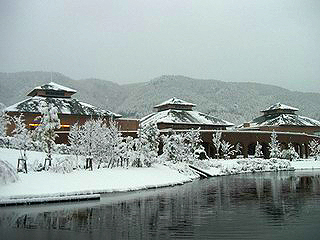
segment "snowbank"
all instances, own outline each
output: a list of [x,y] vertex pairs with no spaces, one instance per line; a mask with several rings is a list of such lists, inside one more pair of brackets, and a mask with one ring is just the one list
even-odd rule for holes
[[292,161],[291,164],[292,167],[297,170],[301,170],[316,169],[320,169],[320,160],[317,161],[313,159],[305,159],[307,160],[299,161]]
[[277,159],[236,159],[222,160],[212,159],[210,160],[204,160],[196,162],[194,165],[199,168],[203,171],[213,176],[231,175],[236,174],[246,173],[278,171],[283,171],[294,170],[290,163],[291,162],[287,160]]

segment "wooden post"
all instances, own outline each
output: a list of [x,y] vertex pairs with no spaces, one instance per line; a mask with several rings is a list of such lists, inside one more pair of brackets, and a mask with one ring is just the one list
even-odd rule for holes
[[[45,161],[43,169],[45,170],[49,170],[48,169],[51,165],[52,160],[51,162],[52,159],[51,156],[49,156],[45,158]],[[47,163],[48,161],[48,165]]]
[[18,160],[17,168],[17,172],[20,172],[27,173],[27,168],[26,159],[20,158]]
[[93,169],[92,164],[92,160],[93,160],[91,156],[89,157],[87,157],[86,160],[86,164],[85,169],[88,169],[92,171]]

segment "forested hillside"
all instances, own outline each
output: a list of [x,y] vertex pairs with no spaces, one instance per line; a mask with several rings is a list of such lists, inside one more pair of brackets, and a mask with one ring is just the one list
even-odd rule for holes
[[196,104],[197,110],[226,120],[238,124],[250,120],[260,114],[260,110],[264,109],[273,104],[279,102],[296,107],[300,109],[299,114],[314,118],[320,120],[320,93],[311,93],[295,92],[275,86],[265,84],[232,82],[226,82],[214,80],[202,80],[179,76],[172,75],[168,76],[162,76],[143,83],[119,85],[113,82],[97,79],[74,80],[59,73],[41,72],[20,72],[18,73],[0,73],[0,102],[8,106],[22,100],[27,98],[26,94],[35,87],[52,81],[65,86],[70,87],[79,91],[73,96],[80,100],[103,108],[121,114],[125,117],[141,117],[153,112],[153,106],[166,100],[174,96]]

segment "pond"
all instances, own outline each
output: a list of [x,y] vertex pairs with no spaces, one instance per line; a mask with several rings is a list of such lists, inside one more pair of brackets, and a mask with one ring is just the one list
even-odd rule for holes
[[102,195],[101,201],[61,204],[46,204],[29,206],[9,207],[0,207],[0,239],[155,239],[305,239],[319,239],[320,231],[320,171],[298,171],[292,172],[260,173],[218,177],[202,180],[198,180],[181,186],[143,191]]

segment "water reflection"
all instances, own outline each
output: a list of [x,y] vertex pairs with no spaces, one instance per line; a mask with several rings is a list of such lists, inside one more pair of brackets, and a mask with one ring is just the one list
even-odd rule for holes
[[[38,238],[43,238],[54,231],[60,233],[84,233],[83,237],[111,239],[159,239],[178,238],[185,239],[190,238],[209,239],[266,239],[277,236],[283,239],[294,239],[301,234],[307,239],[312,236],[320,226],[320,172],[279,172],[273,173],[253,174],[221,177],[198,181],[188,184],[171,188],[120,194],[108,194],[103,196],[101,201],[75,204],[42,205],[26,207],[9,207],[0,209],[0,233],[10,230],[33,230],[27,232],[37,232]],[[15,236],[15,231],[11,231],[8,236],[11,238]],[[292,235],[292,229],[301,231]],[[77,234],[76,239],[82,239]]]

